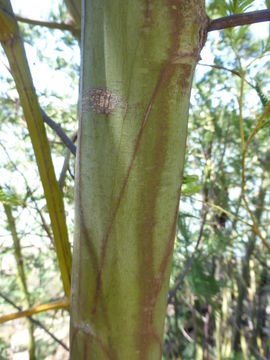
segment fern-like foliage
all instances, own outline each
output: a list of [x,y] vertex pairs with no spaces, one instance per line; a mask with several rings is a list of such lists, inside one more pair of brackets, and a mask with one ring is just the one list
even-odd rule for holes
[[208,11],[215,13],[216,16],[226,16],[243,13],[249,10],[250,7],[254,4],[254,0],[212,0],[208,6]]
[[254,2],[254,0],[228,0],[230,1],[225,1],[225,3],[224,5],[227,10],[231,15],[236,14],[240,14],[245,12],[251,7]]
[[12,206],[22,205],[23,201],[22,200],[16,193],[12,191],[7,187],[3,188],[0,185],[0,204]]
[[[259,97],[263,107],[264,108],[269,104],[269,100],[265,95],[262,90],[261,87],[257,81],[256,84],[254,87],[255,91],[256,89],[257,94]],[[269,115],[265,117],[257,131],[257,132],[262,129],[265,128],[269,128],[270,126],[270,119]]]
[[254,88],[256,90],[257,94],[258,95],[263,106],[265,108],[269,102],[268,98],[265,96],[258,82],[256,82],[256,84]]

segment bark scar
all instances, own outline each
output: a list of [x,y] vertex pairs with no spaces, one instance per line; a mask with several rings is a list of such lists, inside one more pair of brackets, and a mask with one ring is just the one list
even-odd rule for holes
[[110,89],[99,87],[101,88],[96,88],[88,89],[83,92],[82,99],[82,112],[92,111],[99,114],[109,115],[113,113],[113,112],[122,101],[122,97],[118,95],[109,90]]

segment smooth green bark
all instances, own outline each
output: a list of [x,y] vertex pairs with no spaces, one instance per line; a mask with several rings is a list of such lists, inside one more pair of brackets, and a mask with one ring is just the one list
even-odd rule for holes
[[97,0],[85,0],[82,6],[82,61],[79,139],[76,169],[76,215],[71,307],[71,359],[161,359],[163,330],[174,239],[184,162],[190,92],[194,70],[204,41],[208,21],[204,11],[204,0],[151,1]]

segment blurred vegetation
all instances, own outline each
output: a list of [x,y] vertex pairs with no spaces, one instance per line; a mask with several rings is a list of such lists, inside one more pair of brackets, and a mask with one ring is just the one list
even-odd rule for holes
[[[250,213],[243,200],[243,190],[256,225],[265,240],[269,240],[269,173],[270,167],[269,116],[265,116],[263,123],[248,146],[245,161],[245,184],[242,179],[243,165],[243,150],[262,113],[269,103],[269,37],[257,39],[253,32],[254,26],[226,30],[208,37],[207,49],[213,56],[213,63],[207,64],[204,60],[203,54],[198,66],[194,84],[190,113],[189,132],[185,172],[191,174],[196,174],[200,180],[201,193],[183,198],[181,200],[174,260],[171,279],[171,290],[179,279],[178,287],[168,306],[167,315],[164,354],[164,359],[266,359],[270,358],[269,335],[269,286],[270,282],[269,263],[269,251],[257,235]],[[211,1],[208,12],[211,18],[245,12],[254,1]],[[190,267],[190,272],[183,278],[186,267]]]
[[[270,48],[269,33],[259,34],[254,25],[210,33],[196,72],[191,102],[184,183],[178,221],[165,329],[163,359],[270,359],[270,252],[264,244],[269,242],[270,204],[269,188],[270,168],[269,115],[266,114],[261,124],[256,128],[258,120],[270,102]],[[49,220],[28,133],[12,78],[3,59],[0,75],[0,172],[0,310],[3,315],[61,298],[63,293]],[[71,139],[77,128],[77,97],[79,77],[79,66],[73,54],[78,53],[78,45],[72,34],[20,23],[21,32],[27,45],[28,57],[41,106]],[[14,354],[29,351],[30,359],[68,359],[68,315],[61,310],[36,314],[30,319],[20,319],[0,325],[0,359],[10,359]],[[53,130],[46,126],[56,172],[61,181],[69,233],[72,240],[73,213],[74,157],[70,155]],[[214,18],[256,9],[254,0],[208,1],[208,15]],[[60,0],[58,10],[51,11],[51,20],[66,21],[68,13]],[[47,88],[37,75],[39,67],[47,71]],[[258,129],[249,144],[243,162],[244,149],[254,129]],[[22,336],[26,331],[27,340],[19,344],[15,334]],[[31,355],[31,345],[36,353]],[[243,163],[245,167],[245,176],[243,177]],[[270,6],[267,0],[263,7]]]

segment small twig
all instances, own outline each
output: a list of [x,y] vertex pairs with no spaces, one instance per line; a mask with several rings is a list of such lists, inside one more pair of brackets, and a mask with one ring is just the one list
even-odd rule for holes
[[76,155],[76,147],[73,143],[72,141],[65,133],[62,129],[60,125],[59,125],[55,122],[47,115],[43,109],[41,109],[42,117],[44,122],[48,125],[55,131],[62,141],[68,148],[72,153],[75,157]]
[[203,208],[203,215],[202,219],[198,238],[192,255],[189,259],[182,274],[178,276],[177,280],[173,288],[170,292],[168,298],[167,303],[170,303],[175,294],[178,289],[182,284],[184,280],[184,279],[189,272],[193,263],[196,254],[198,249],[201,244],[204,226],[206,221],[207,214],[207,210]]
[[[65,154],[64,161],[61,172],[59,178],[58,182],[60,189],[63,189],[65,179],[67,171],[69,167],[70,154],[70,150],[68,149],[66,149]],[[71,137],[73,144],[77,139],[77,131],[75,131],[72,136],[72,139]]]
[[238,26],[247,25],[260,22],[270,21],[270,9],[266,9],[264,10],[260,10],[252,12],[248,12],[246,13],[233,15],[220,18],[210,21],[210,26],[209,24],[208,32],[234,27]]
[[[55,131],[62,141],[71,152],[75,157],[76,155],[76,147],[71,139],[67,136],[63,130],[60,125],[59,125],[48,116],[45,111],[41,108],[41,112],[42,116],[44,122]],[[13,100],[9,98],[8,101],[14,103],[14,101]],[[11,73],[10,69],[7,66],[7,70]]]
[[256,134],[260,127],[263,121],[270,111],[270,103],[268,103],[262,114],[259,118],[255,126],[244,147],[242,157],[242,171],[241,196],[244,202],[246,209],[249,214],[253,224],[253,229],[257,236],[261,239],[264,246],[265,246],[269,253],[270,253],[270,246],[265,238],[260,231],[255,217],[249,206],[245,193],[246,181],[245,170],[246,168],[245,163],[247,151],[252,140]]
[[239,76],[237,77],[241,77],[240,73],[237,71],[233,69],[226,68],[226,67],[214,64],[210,64],[200,63],[199,61],[198,65],[202,66],[209,67],[221,70],[225,70],[232,73],[233,74]]
[[75,25],[71,24],[70,24],[62,22],[61,23],[52,21],[48,21],[32,19],[19,15],[15,15],[16,20],[20,22],[26,23],[32,25],[47,27],[47,28],[52,29],[66,30],[72,32],[70,33],[75,33],[80,31],[80,30],[73,26]]
[[61,172],[58,180],[58,184],[61,190],[63,189],[66,176],[67,171],[69,166],[70,155],[70,151],[67,149],[66,149],[64,157],[64,160]]
[[203,201],[205,200],[201,200],[195,197],[191,196],[191,199],[193,199],[198,202],[203,203],[207,206],[208,206],[217,211],[222,212],[223,212],[230,218],[240,222],[246,225],[251,228],[254,226],[250,223],[249,223],[236,215],[228,211],[222,207],[214,204],[214,203]]
[[27,194],[28,192],[32,201],[33,201],[35,210],[36,210],[40,217],[41,221],[41,225],[43,229],[44,229],[54,248],[55,249],[54,239],[49,226],[46,222],[41,210],[39,208],[36,200],[34,196],[34,191],[32,191],[28,184],[28,182],[23,172],[19,170],[15,163],[14,163],[5,147],[0,143],[0,145],[5,153],[8,159],[14,170],[18,172],[22,177],[24,180],[27,192]]
[[[41,328],[51,337],[60,345],[67,351],[69,351],[69,348],[60,340],[52,333],[39,321],[34,319],[30,316],[26,317],[34,324],[39,327]],[[11,305],[19,311],[23,311],[21,307],[17,305],[5,295],[4,294],[0,292],[0,297],[2,297],[5,301]]]
[[26,310],[20,311],[16,313],[12,313],[7,315],[0,316],[0,324],[13,320],[15,320],[24,317],[28,317],[42,312],[46,312],[51,310],[55,310],[64,309],[68,311],[70,305],[69,303],[69,299],[65,297],[65,298],[45,304],[37,305],[31,307]]
[[[56,252],[56,250],[55,245],[52,233],[51,232],[50,228],[45,219],[43,215],[41,210],[38,206],[36,200],[33,195],[30,188],[28,188],[28,192],[30,189],[30,195],[31,199],[34,203],[34,207],[37,212],[38,213],[41,220],[41,225],[50,240],[53,247]],[[27,184],[26,186],[28,186]]]
[[244,85],[245,81],[246,71],[242,69],[241,65],[240,63],[241,72],[241,76],[240,93],[239,97],[236,99],[238,99],[239,109],[239,120],[240,134],[241,144],[241,148],[243,151],[245,144],[244,128],[243,113],[243,109],[244,91]]
[[[200,63],[199,61],[198,65],[208,67],[214,68],[220,70],[224,70],[229,72],[241,78],[241,73],[233,69],[227,68],[226,67],[214,64],[210,64]],[[256,91],[256,87],[251,83],[247,80],[245,78],[245,81],[250,87]]]

